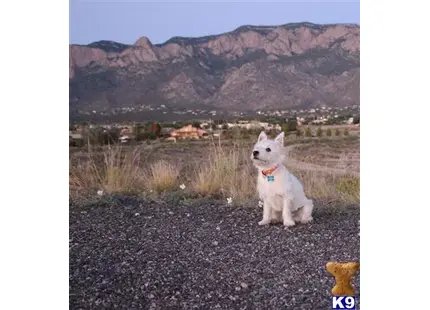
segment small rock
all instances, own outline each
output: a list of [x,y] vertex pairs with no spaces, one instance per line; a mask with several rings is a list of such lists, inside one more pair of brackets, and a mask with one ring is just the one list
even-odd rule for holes
[[139,213],[135,213],[135,216],[140,216],[140,214]]
[[247,289],[248,288],[248,284],[244,282],[241,282],[240,285],[243,289]]
[[215,241],[211,243],[216,246],[219,244],[217,243],[219,242]]

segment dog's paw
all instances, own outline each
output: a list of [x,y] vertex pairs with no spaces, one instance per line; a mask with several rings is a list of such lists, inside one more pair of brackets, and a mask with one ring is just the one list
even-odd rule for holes
[[294,220],[290,219],[284,219],[283,221],[283,225],[286,227],[291,227],[295,225],[295,224]]
[[294,221],[297,222],[301,220],[301,216],[299,215],[294,215],[293,218]]
[[301,223],[305,224],[310,222],[313,221],[313,217],[311,216],[309,217],[307,217],[300,220]]
[[265,219],[261,220],[259,223],[258,221],[258,225],[263,226],[261,225],[266,225],[270,223],[270,219]]

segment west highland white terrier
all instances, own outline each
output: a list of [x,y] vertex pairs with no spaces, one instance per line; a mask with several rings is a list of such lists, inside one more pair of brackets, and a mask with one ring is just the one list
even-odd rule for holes
[[294,226],[296,222],[305,223],[312,221],[313,201],[305,196],[303,186],[297,178],[284,166],[283,162],[285,158],[284,143],[284,132],[280,133],[274,140],[269,140],[263,130],[259,135],[257,143],[254,146],[251,156],[253,163],[259,170],[257,181],[257,187],[260,199],[263,201],[263,219],[257,224],[264,225],[271,223],[282,222],[285,227]]

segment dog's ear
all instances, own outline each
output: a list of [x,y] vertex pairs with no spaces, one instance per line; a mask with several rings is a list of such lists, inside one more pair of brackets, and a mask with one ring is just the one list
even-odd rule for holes
[[284,135],[285,135],[283,131],[275,138],[275,142],[279,143],[282,146],[284,146]]
[[262,131],[259,136],[258,138],[258,142],[265,140],[267,140],[267,136],[265,132],[263,131]]

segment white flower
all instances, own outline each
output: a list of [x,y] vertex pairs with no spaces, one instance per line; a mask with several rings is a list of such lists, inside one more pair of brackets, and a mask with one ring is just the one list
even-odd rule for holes
[[227,198],[227,203],[230,204],[232,203],[232,198],[230,197]]
[[183,191],[186,187],[184,184],[181,184],[180,187]]
[[263,207],[264,203],[261,201],[258,202],[259,207]]
[[102,190],[98,190],[97,193],[100,197],[101,196],[104,194],[104,191]]

